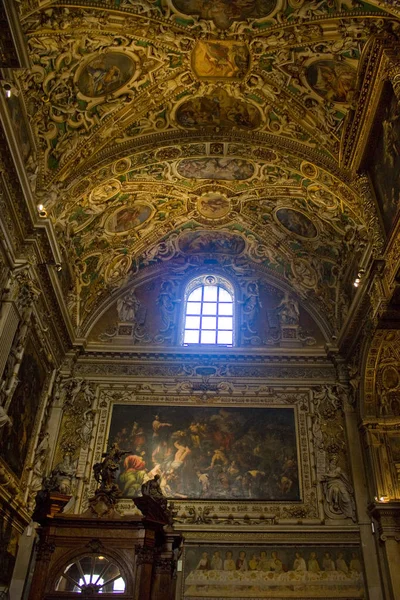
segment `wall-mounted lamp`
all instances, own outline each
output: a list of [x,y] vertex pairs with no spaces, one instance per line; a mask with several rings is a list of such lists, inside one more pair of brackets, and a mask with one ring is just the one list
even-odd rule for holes
[[12,96],[17,96],[19,95],[19,91],[11,82],[2,80],[0,83],[1,83],[1,87],[3,88],[3,92],[6,97],[9,98]]
[[37,207],[38,213],[41,218],[47,218],[48,214],[47,215],[47,211],[44,205],[42,204],[38,204]]
[[388,496],[381,496],[378,498],[379,497],[375,497],[375,501],[381,503],[386,503],[390,501],[390,497]]
[[365,269],[360,269],[353,283],[354,287],[359,287],[360,284],[363,277],[365,273]]

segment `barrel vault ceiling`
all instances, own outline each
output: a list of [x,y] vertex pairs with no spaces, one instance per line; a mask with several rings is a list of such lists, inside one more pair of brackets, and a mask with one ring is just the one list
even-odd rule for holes
[[211,255],[237,269],[247,262],[316,304],[329,321],[332,331],[338,331],[349,304],[348,280],[371,237],[353,174],[340,165],[341,137],[347,114],[357,105],[358,69],[365,44],[371,36],[387,31],[396,36],[399,10],[379,2],[366,3],[358,0],[149,0],[61,1],[22,0],[19,4],[22,25],[27,39],[32,66],[17,75],[22,109],[30,124],[26,170],[35,202],[43,205],[54,227],[63,259],[63,271],[59,274],[72,324],[81,330],[92,313],[123,292],[142,271],[163,264],[199,264]]

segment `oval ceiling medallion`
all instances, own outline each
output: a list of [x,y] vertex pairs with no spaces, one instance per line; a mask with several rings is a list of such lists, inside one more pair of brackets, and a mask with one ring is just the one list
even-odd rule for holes
[[100,204],[106,201],[116,195],[121,189],[121,184],[119,180],[115,179],[111,179],[105,183],[93,189],[90,195],[90,201],[96,204]]
[[208,219],[221,219],[229,213],[230,209],[230,202],[228,198],[217,192],[211,192],[198,198],[197,203],[197,209],[200,214]]
[[318,232],[315,226],[309,218],[305,216],[302,212],[288,208],[279,208],[275,214],[276,218],[280,224],[284,228],[297,236],[309,239],[317,238]]
[[356,71],[352,66],[345,62],[341,62],[333,60],[318,60],[309,65],[306,72],[306,77],[309,84],[314,91],[328,101],[338,103],[350,103],[354,95],[356,84]]
[[186,233],[179,238],[179,246],[182,252],[190,254],[192,253],[199,254],[216,254],[239,255],[245,248],[245,242],[240,236],[218,231],[198,231]]
[[180,175],[187,178],[192,179],[232,180],[245,180],[251,178],[254,173],[254,168],[253,164],[246,160],[234,158],[200,158],[198,159],[184,159],[178,165],[177,170]]
[[384,388],[388,390],[392,390],[397,388],[399,384],[399,374],[397,370],[394,366],[389,366],[384,369],[382,377],[383,384]]
[[111,233],[121,234],[129,231],[134,228],[138,227],[147,221],[150,217],[152,212],[152,208],[145,204],[137,204],[134,206],[120,209],[111,215],[107,221],[106,228]]
[[112,93],[126,84],[133,76],[137,70],[136,64],[130,57],[125,54],[117,52],[108,52],[96,56],[84,66],[78,77],[77,85],[82,94],[87,97],[97,98]]

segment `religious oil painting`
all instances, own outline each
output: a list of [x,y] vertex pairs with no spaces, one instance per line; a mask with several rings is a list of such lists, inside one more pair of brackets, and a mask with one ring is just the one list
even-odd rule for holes
[[200,79],[242,79],[246,74],[249,68],[250,62],[249,50],[245,44],[238,42],[215,40],[198,41],[193,51],[192,58],[192,66],[195,73]]
[[226,91],[221,89],[209,96],[196,97],[182,104],[178,109],[176,116],[178,124],[186,128],[192,129],[208,127],[225,127],[249,130],[257,128],[261,122],[261,115],[259,110],[251,104],[237,99],[229,95]]
[[118,482],[123,497],[131,498],[140,495],[142,483],[159,473],[161,489],[167,497],[177,499],[264,500],[289,501],[300,500],[295,415],[294,408],[261,408],[173,406],[129,406],[115,404],[113,410],[108,440],[109,446],[114,442],[129,453],[121,460]]
[[77,85],[79,89],[84,96],[94,98],[104,96],[117,90],[128,82],[134,76],[136,69],[136,63],[128,56],[119,52],[109,52],[98,55],[85,65],[78,78]]
[[184,159],[178,164],[177,171],[182,176],[191,179],[233,180],[246,180],[252,177],[254,173],[254,167],[252,163],[243,159],[231,158],[201,158],[197,159]]
[[315,238],[318,232],[315,226],[309,218],[301,212],[299,211],[288,208],[281,208],[276,211],[275,215],[278,221],[284,228],[300,237],[311,239]]
[[181,251],[186,254],[214,254],[237,255],[242,253],[245,248],[245,242],[241,236],[219,231],[197,231],[187,233],[182,235],[179,240],[179,246]]
[[343,61],[327,60],[319,60],[314,62],[307,68],[306,77],[309,84],[316,93],[323,97],[326,101],[338,103],[349,103],[353,100],[356,84],[356,71],[353,66]]
[[217,28],[223,30],[228,29],[234,21],[243,21],[249,19],[258,19],[266,17],[274,11],[276,4],[276,0],[215,0],[211,2],[208,0],[172,0],[173,6],[183,14],[196,16],[213,21]]
[[228,214],[230,210],[230,202],[228,198],[221,194],[217,192],[211,192],[201,196],[197,201],[197,208],[200,214],[205,217],[209,219],[218,219],[222,218]]
[[376,124],[373,140],[373,150],[369,171],[386,232],[389,233],[393,225],[400,205],[400,108],[392,88],[388,82],[384,90],[383,99],[383,111]]
[[325,598],[340,599],[365,598],[362,558],[359,549],[353,546],[327,547],[303,546],[241,546],[232,544],[228,546],[216,545],[186,546],[184,558],[184,599],[191,600],[202,598],[220,599],[225,598],[249,598],[271,598],[278,600],[285,598]]
[[13,395],[8,413],[12,421],[12,427],[3,427],[0,431],[0,455],[19,478],[21,476],[28,450],[39,406],[46,375],[43,364],[31,340],[29,341],[24,355],[18,375],[18,384]]
[[151,207],[145,204],[137,204],[137,205],[119,210],[112,215],[108,220],[106,226],[107,230],[113,233],[124,233],[143,224],[150,218],[152,211]]

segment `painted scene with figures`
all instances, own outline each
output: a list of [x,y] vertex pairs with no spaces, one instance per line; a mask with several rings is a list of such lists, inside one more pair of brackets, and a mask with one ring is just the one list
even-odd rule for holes
[[359,550],[355,547],[335,547],[255,546],[210,546],[188,547],[185,552],[184,569],[184,596],[186,600],[198,598],[273,598],[277,600],[284,598],[331,598],[336,600],[340,598],[364,598],[363,568]]
[[300,500],[295,415],[293,408],[256,408],[166,407],[114,405],[109,436],[109,445],[115,443],[128,453],[121,462],[118,483],[124,497],[140,496],[142,483],[159,473],[161,488],[165,495],[171,498],[280,500],[281,501]]

